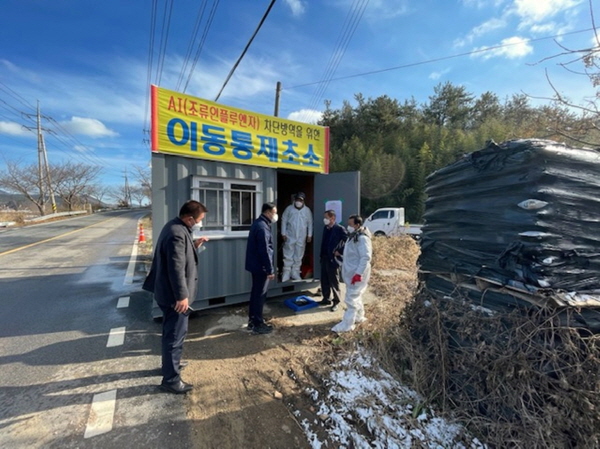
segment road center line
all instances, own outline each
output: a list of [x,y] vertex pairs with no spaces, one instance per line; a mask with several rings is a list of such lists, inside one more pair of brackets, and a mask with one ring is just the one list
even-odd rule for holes
[[118,299],[117,308],[127,308],[129,305],[130,297],[128,296],[123,296],[125,297],[121,297]]
[[6,255],[19,251],[51,241],[69,235],[82,231],[86,229],[115,219],[120,217],[115,217],[96,223],[59,235],[40,241],[33,243],[17,248],[0,253],[0,257]]
[[112,347],[119,346],[124,344],[125,333],[126,329],[125,327],[120,327],[118,328],[114,328],[110,330],[109,336],[107,342],[106,347]]
[[113,420],[116,402],[116,396],[117,390],[111,390],[106,392],[95,394],[93,398],[86,428],[84,438],[90,438],[94,436],[106,433],[112,430],[113,424]]

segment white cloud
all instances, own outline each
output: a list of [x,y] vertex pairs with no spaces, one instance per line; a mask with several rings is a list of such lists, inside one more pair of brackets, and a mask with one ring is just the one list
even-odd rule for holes
[[474,7],[478,9],[482,9],[491,6],[497,7],[498,6],[499,6],[506,1],[504,0],[462,0],[462,2],[465,6],[470,7]]
[[409,3],[407,0],[371,0],[366,9],[366,12],[372,19],[374,14],[379,18],[391,19],[400,16],[405,15],[410,12]]
[[13,122],[0,121],[0,134],[4,134],[14,136],[26,136],[32,133],[26,129],[20,124]]
[[464,38],[455,40],[454,45],[456,47],[462,47],[470,44],[477,38],[493,31],[499,29],[506,27],[507,23],[505,19],[501,18],[493,18],[473,28],[469,34]]
[[63,122],[61,123],[62,127],[72,134],[83,135],[94,138],[107,137],[115,137],[119,134],[106,127],[102,122],[96,119],[79,117],[73,116],[70,121]]
[[520,17],[521,21],[520,27],[526,26],[529,24],[540,23],[580,4],[582,0],[514,0],[513,12]]
[[305,2],[301,0],[285,0],[285,2],[290,8],[294,16],[299,16],[303,14],[305,12],[306,8]]
[[436,71],[431,73],[428,78],[432,80],[437,80],[441,78],[443,76],[450,72],[450,69],[448,68],[441,71]]
[[502,40],[498,46],[492,47],[483,46],[474,49],[477,53],[473,53],[472,57],[478,57],[485,60],[497,57],[503,57],[509,59],[516,59],[524,57],[533,52],[533,48],[526,39],[517,36],[508,38]]
[[301,110],[293,112],[288,115],[287,119],[295,121],[298,121],[306,123],[315,124],[322,118],[323,113],[320,111],[309,109],[301,109]]

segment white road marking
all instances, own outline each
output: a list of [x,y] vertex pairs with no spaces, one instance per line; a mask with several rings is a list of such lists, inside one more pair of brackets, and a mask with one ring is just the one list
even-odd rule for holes
[[111,329],[109,335],[106,347],[113,347],[123,345],[125,336],[125,332],[126,328],[124,327],[115,328]]
[[117,390],[111,390],[106,392],[95,394],[93,398],[86,428],[84,438],[90,438],[111,431],[113,426],[113,420],[116,402],[116,396]]
[[131,254],[124,281],[124,285],[131,285],[133,282],[135,267],[138,251],[138,242],[136,237],[134,242]]
[[118,299],[117,308],[127,308],[129,305],[130,297],[128,296],[123,296],[125,297],[121,297]]

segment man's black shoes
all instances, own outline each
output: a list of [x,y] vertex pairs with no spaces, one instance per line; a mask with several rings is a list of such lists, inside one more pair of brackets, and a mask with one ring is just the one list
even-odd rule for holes
[[332,307],[330,308],[331,312],[334,312],[338,310],[339,303],[333,303]]
[[161,389],[167,392],[175,394],[185,394],[193,389],[193,386],[182,381],[180,380],[173,382],[162,382],[160,386]]
[[333,302],[329,299],[324,299],[319,302],[319,305],[324,306],[331,305],[332,303]]
[[258,325],[254,325],[252,328],[252,332],[255,334],[260,334],[262,335],[271,333],[273,330],[273,326],[268,325],[264,323],[262,323]]

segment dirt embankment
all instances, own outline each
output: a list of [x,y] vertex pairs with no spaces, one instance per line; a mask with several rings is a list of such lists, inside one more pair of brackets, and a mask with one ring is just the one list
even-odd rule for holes
[[[184,357],[191,362],[184,372],[184,379],[197,387],[186,398],[195,447],[199,449],[214,448],[227,449],[248,448],[312,448],[300,423],[306,419],[311,422],[325,418],[318,416],[314,401],[307,388],[322,392],[322,379],[333,362],[360,341],[382,346],[387,328],[397,323],[400,307],[399,298],[409,299],[416,285],[416,262],[418,248],[411,239],[374,239],[374,272],[370,290],[381,296],[371,300],[366,307],[368,321],[351,334],[340,337],[329,330],[340,318],[342,313],[331,313],[325,308],[314,314],[314,321],[304,319],[301,323],[294,319],[293,312],[283,306],[283,299],[269,300],[267,315],[276,329],[273,334],[265,336],[252,335],[242,328],[247,320],[247,305],[225,308],[192,317],[187,341],[184,350]],[[323,426],[316,437],[326,447],[336,447]]]

